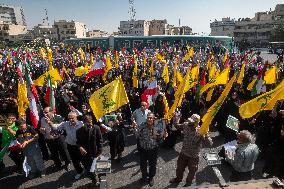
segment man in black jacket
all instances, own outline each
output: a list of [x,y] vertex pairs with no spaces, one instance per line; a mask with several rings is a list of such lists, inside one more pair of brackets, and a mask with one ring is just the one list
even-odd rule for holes
[[103,144],[101,132],[99,126],[93,125],[92,121],[92,117],[88,115],[87,115],[83,118],[84,124],[85,125],[76,131],[77,144],[79,148],[81,155],[81,161],[83,165],[88,172],[88,176],[92,179],[93,183],[97,184],[96,175],[90,172],[90,170],[93,160],[99,156],[102,152],[102,142]]

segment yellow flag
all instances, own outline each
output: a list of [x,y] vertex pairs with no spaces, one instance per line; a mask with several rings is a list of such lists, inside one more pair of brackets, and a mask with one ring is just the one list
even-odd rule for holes
[[260,111],[265,110],[272,110],[277,101],[280,100],[284,99],[284,79],[275,89],[265,93],[245,103],[240,106],[239,111],[240,114],[243,119],[252,117],[253,116]]
[[249,83],[248,87],[247,85],[247,90],[251,91],[255,84],[257,80],[257,78],[255,78],[250,82],[252,83]]
[[59,73],[57,69],[53,69],[51,70],[50,70],[42,75],[37,79],[33,81],[36,86],[43,86],[46,81],[44,80],[47,78],[48,74],[49,74],[53,83],[56,81],[61,81],[62,79],[62,78]]
[[181,83],[183,81],[183,77],[181,73],[177,70],[177,79],[178,83]]
[[78,51],[80,58],[81,62],[83,62],[85,58],[85,54],[83,50],[81,49],[83,48],[79,48]]
[[186,92],[197,83],[198,73],[199,68],[199,64],[193,68],[192,69],[188,68],[186,76],[184,77],[183,81],[179,86],[174,96],[175,96],[175,100],[173,104],[169,110],[165,115],[164,118],[169,120],[172,118],[173,114],[177,107],[181,105],[182,99],[185,92]]
[[226,52],[224,56],[222,61],[223,63],[224,65],[227,60],[228,58],[228,53]]
[[156,54],[156,58],[160,61],[162,62],[164,59],[164,58],[161,54],[157,52]]
[[164,113],[167,113],[169,110],[169,108],[167,100],[165,95],[163,95],[163,103],[165,107],[164,109]]
[[214,91],[214,87],[207,93],[206,100],[207,102],[211,101],[212,95]]
[[45,59],[46,57],[45,49],[44,48],[40,48],[39,51],[39,55],[40,53],[41,58]]
[[18,104],[18,111],[19,115],[24,115],[27,108],[28,108],[29,102],[28,98],[27,97],[27,90],[25,82],[21,83],[19,80],[18,85],[18,98],[17,96]]
[[267,71],[266,72],[264,77],[265,83],[266,84],[271,84],[276,83],[276,75],[277,71],[276,66],[274,66]]
[[47,69],[52,70],[53,68],[53,63],[52,65],[53,62],[52,51],[49,47],[47,50],[48,58],[49,68]]
[[132,78],[133,82],[133,86],[134,88],[138,88],[138,80],[137,76],[138,72],[137,67],[137,61],[135,57],[134,58],[134,66]]
[[199,75],[199,69],[200,65],[198,63],[198,65],[192,68],[188,76],[186,82],[185,80],[184,93],[185,93],[190,89],[196,85],[198,81]]
[[209,70],[210,69],[212,65],[210,64],[212,64],[210,59],[208,59],[206,65],[206,69]]
[[192,46],[188,51],[186,55],[183,57],[182,61],[187,61],[194,55],[194,51]]
[[200,96],[202,94],[208,89],[214,86],[219,85],[223,85],[227,83],[228,81],[230,69],[230,66],[228,67],[221,72],[216,78],[209,81],[205,86],[201,88],[200,92]]
[[162,72],[162,77],[167,85],[169,82],[169,77],[168,64],[165,64],[165,65]]
[[226,86],[220,97],[218,99],[208,110],[206,114],[203,116],[202,120],[202,124],[199,130],[199,132],[201,135],[205,135],[209,131],[209,127],[214,117],[217,113],[221,107],[227,96],[230,91],[233,84],[236,79],[236,75],[233,76],[233,77]]
[[109,56],[107,55],[106,59],[106,63],[105,72],[103,78],[105,81],[107,79],[107,75],[110,69],[111,71],[112,67],[112,64]]
[[150,81],[153,81],[154,79],[154,62],[152,61],[149,72],[151,73],[149,73],[150,75]]
[[213,79],[214,77],[215,79],[216,69],[214,63],[212,63],[210,68],[209,71],[209,81]]
[[74,72],[75,76],[79,77],[83,75],[84,74],[88,73],[88,68],[84,67],[85,66],[80,66],[79,68],[78,66]]
[[146,68],[147,60],[146,56],[144,56],[143,61],[143,70],[142,77],[144,78],[146,75]]
[[109,113],[118,109],[122,106],[128,103],[128,98],[122,81],[121,78],[119,78],[99,89],[92,94],[89,100],[89,103],[96,118],[98,120],[103,116]]
[[176,87],[177,85],[177,64],[178,60],[176,59],[174,63],[173,77],[173,87]]
[[244,62],[241,68],[239,76],[237,80],[238,85],[239,84],[243,84],[242,83],[244,77],[245,69],[245,64]]

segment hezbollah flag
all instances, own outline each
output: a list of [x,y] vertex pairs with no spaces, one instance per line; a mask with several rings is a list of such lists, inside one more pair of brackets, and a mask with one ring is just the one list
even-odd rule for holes
[[200,128],[199,132],[201,135],[205,135],[209,131],[209,127],[213,119],[221,107],[227,96],[230,91],[233,84],[236,79],[236,75],[233,76],[233,77],[226,86],[220,97],[218,99],[208,110],[206,114],[203,116],[202,120],[202,124]]
[[273,66],[273,67],[269,69],[269,70],[265,72],[264,81],[265,79],[265,84],[271,84],[276,83],[276,76],[277,70],[276,66]]
[[39,78],[34,81],[33,81],[36,86],[42,86],[46,83],[46,79],[48,76],[49,74],[52,80],[52,82],[57,81],[61,81],[62,79],[62,78],[57,69],[53,69],[51,70],[50,70],[39,77]]
[[26,110],[27,109],[29,105],[29,101],[27,97],[27,91],[26,84],[22,78],[21,77],[18,83],[18,98],[17,96],[18,104],[18,111],[19,115],[24,115]]
[[191,88],[197,83],[198,73],[199,67],[199,63],[198,65],[190,70],[190,68],[188,68],[186,76],[184,78],[183,82],[179,85],[178,89],[175,93],[175,100],[173,104],[169,110],[164,116],[164,118],[169,120],[172,118],[173,114],[177,107],[179,107],[181,104],[184,93],[188,91]]
[[105,64],[105,73],[104,71],[103,79],[106,80],[107,79],[107,75],[110,70],[112,69],[112,65],[111,60],[109,56],[110,55],[106,55]]
[[74,72],[75,76],[79,77],[83,75],[83,74],[87,74],[89,70],[88,67],[80,66],[81,67],[77,67]]
[[52,65],[53,61],[52,51],[49,47],[47,50],[48,58],[49,68],[47,69],[52,70],[53,68],[53,63]]
[[237,80],[238,85],[239,84],[242,84],[245,72],[245,63],[243,63],[240,71],[239,76]]
[[192,46],[188,51],[186,55],[183,57],[182,61],[187,61],[194,55],[194,51]]
[[134,59],[134,66],[132,78],[133,82],[133,86],[134,88],[138,88],[138,83],[139,85],[138,79],[137,75],[138,76],[137,61],[135,57]]
[[165,64],[164,68],[162,72],[162,77],[165,83],[168,84],[170,79],[169,78],[168,64]]
[[119,78],[101,88],[93,93],[89,100],[89,103],[97,120],[98,120],[103,116],[111,112],[116,110],[122,106],[128,103],[128,98],[122,81],[121,78]]
[[215,79],[211,79],[205,86],[201,88],[200,92],[199,96],[200,95],[206,91],[208,89],[214,86],[218,85],[222,85],[227,84],[229,76],[230,68],[231,67],[228,67],[222,71]]
[[283,100],[284,98],[284,79],[275,89],[265,93],[245,103],[240,106],[239,111],[240,114],[243,119],[252,117],[253,116],[260,111],[265,110],[272,110],[274,106],[278,100]]

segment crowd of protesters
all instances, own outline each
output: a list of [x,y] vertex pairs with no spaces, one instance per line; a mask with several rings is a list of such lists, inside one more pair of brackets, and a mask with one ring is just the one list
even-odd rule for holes
[[[0,49],[0,111],[2,116],[6,116],[8,127],[1,127],[1,146],[2,150],[8,143],[2,140],[8,134],[10,138],[16,138],[21,145],[20,149],[10,150],[9,155],[16,165],[17,171],[21,172],[23,162],[26,157],[31,169],[30,179],[34,177],[38,170],[43,178],[45,174],[44,160],[51,158],[58,169],[64,168],[69,171],[72,163],[77,173],[74,179],[79,179],[86,171],[96,185],[98,181],[95,174],[89,172],[93,159],[99,157],[103,150],[103,140],[109,140],[111,160],[120,160],[123,156],[125,141],[125,132],[135,132],[137,141],[137,149],[140,153],[140,167],[142,174],[141,182],[148,181],[150,186],[154,186],[154,178],[156,171],[159,146],[173,148],[182,132],[184,138],[182,150],[178,158],[176,176],[170,183],[180,183],[186,166],[191,170],[186,180],[186,186],[191,185],[198,166],[198,156],[202,147],[213,145],[209,135],[201,136],[198,131],[202,117],[210,106],[218,99],[224,88],[223,86],[217,86],[210,101],[205,100],[206,94],[197,96],[199,84],[184,94],[181,106],[177,109],[173,121],[158,123],[164,116],[165,105],[162,100],[165,96],[170,108],[174,102],[177,88],[172,81],[165,83],[162,76],[163,67],[165,63],[157,58],[157,53],[161,54],[168,64],[170,78],[173,78],[174,61],[179,60],[178,70],[184,76],[188,68],[200,64],[199,81],[208,81],[208,77],[206,65],[209,59],[216,64],[216,70],[223,70],[225,66],[222,57],[229,55],[230,77],[239,72],[243,63],[248,62],[242,84],[235,84],[211,125],[216,127],[227,143],[238,138],[239,148],[242,154],[236,154],[235,162],[229,161],[232,165],[234,181],[252,179],[251,175],[257,156],[265,161],[263,172],[265,177],[272,176],[284,177],[284,164],[282,160],[284,156],[284,101],[279,101],[273,111],[263,111],[249,119],[241,119],[238,109],[241,104],[257,96],[246,89],[253,77],[258,74],[263,67],[277,66],[278,72],[277,84],[267,85],[266,91],[273,89],[284,77],[283,57],[279,56],[276,62],[263,61],[260,52],[256,53],[255,60],[248,58],[254,51],[240,52],[233,52],[224,48],[221,43],[215,44],[207,44],[194,50],[194,55],[188,60],[181,60],[187,53],[188,49],[187,45],[177,44],[173,46],[164,45],[159,48],[145,48],[123,49],[117,52],[113,50],[103,50],[98,47],[94,48],[89,46],[83,49],[84,55],[78,53],[78,47],[61,45],[52,49],[53,68],[58,69],[63,79],[57,83],[55,91],[56,112],[50,108],[44,98],[47,86],[37,87],[39,95],[38,110],[40,119],[36,128],[32,127],[28,108],[24,115],[18,113],[17,86],[19,81],[18,68],[20,62],[24,62],[29,65],[31,77],[34,81],[48,70],[49,64],[46,57],[41,54],[39,48],[29,47],[20,47],[16,49]],[[107,118],[96,119],[89,105],[88,101],[93,92],[109,83],[121,75],[130,103],[122,107],[114,113],[114,120],[107,120]],[[113,68],[108,71],[106,78],[100,75],[86,79],[85,74],[81,76],[75,76],[74,71],[79,67],[91,63],[91,57],[95,62],[103,58],[104,54],[110,56]],[[158,90],[152,99],[153,103],[141,102],[141,95],[148,85],[151,73],[158,82]],[[240,135],[225,126],[229,114],[240,120]],[[138,88],[133,87],[132,79],[135,60],[138,65],[137,76],[139,80]],[[251,158],[245,165],[240,164],[243,156]],[[249,176],[243,177],[238,177],[238,173],[245,173]],[[155,66],[152,74],[149,70],[152,64]],[[1,170],[5,166],[1,160]],[[147,160],[149,164],[149,172],[147,172]]]

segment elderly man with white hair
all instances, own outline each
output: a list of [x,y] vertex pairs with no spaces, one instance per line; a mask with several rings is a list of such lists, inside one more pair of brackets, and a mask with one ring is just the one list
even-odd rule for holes
[[257,159],[259,152],[257,145],[253,143],[253,137],[251,133],[247,130],[242,130],[237,136],[237,146],[235,154],[234,153],[234,158],[229,158],[229,154],[225,154],[225,156],[228,162],[232,165],[233,169],[230,179],[231,182],[244,181],[251,180],[252,178],[252,172],[254,168],[254,164]]
[[77,120],[77,113],[72,111],[68,114],[68,120],[70,121],[62,122],[64,123],[58,125],[53,123],[51,119],[46,118],[46,121],[51,128],[53,129],[64,130],[66,133],[66,138],[65,140],[67,144],[67,148],[71,159],[77,174],[75,177],[75,179],[79,179],[85,172],[85,171],[80,164],[81,158],[79,147],[77,146],[76,131],[82,127],[83,126],[83,122]]
[[182,181],[184,172],[186,167],[188,167],[189,172],[186,179],[186,183],[184,187],[190,186],[191,185],[194,178],[195,174],[198,169],[199,158],[199,154],[203,146],[204,147],[208,147],[212,145],[213,144],[212,140],[207,133],[205,136],[200,135],[199,130],[200,126],[199,128],[200,117],[198,114],[194,114],[185,122],[181,124],[178,124],[180,119],[180,115],[175,114],[174,119],[174,124],[178,129],[182,129],[184,134],[183,145],[177,161],[176,177],[170,180],[170,183],[177,184],[178,184]]

